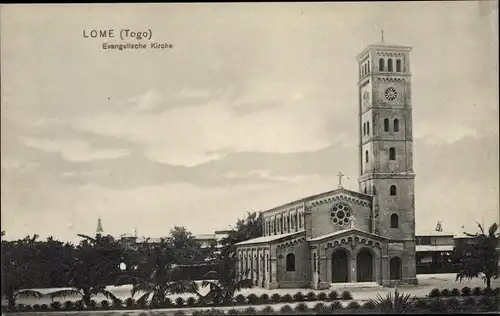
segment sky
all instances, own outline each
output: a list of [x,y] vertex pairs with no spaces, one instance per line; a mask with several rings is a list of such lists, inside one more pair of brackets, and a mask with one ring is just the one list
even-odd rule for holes
[[[414,155],[417,233],[432,230],[440,219],[445,232],[476,231],[475,221],[490,225],[499,219],[498,97],[498,2],[454,2],[287,3],[52,5],[3,5],[1,9],[1,227],[9,238],[20,238],[30,234],[75,241],[78,233],[94,234],[100,216],[105,232],[117,236],[137,229],[140,236],[165,237],[173,226],[184,226],[194,234],[205,234],[228,228],[249,211],[265,210],[303,197],[337,188],[339,170],[350,177],[343,182],[346,188],[358,191],[358,68],[355,56],[366,46],[380,42],[382,28],[386,42],[411,46]],[[172,49],[110,51],[102,49],[102,42],[121,43],[120,39],[83,38],[83,32],[97,29],[152,31],[151,42],[173,44]]]

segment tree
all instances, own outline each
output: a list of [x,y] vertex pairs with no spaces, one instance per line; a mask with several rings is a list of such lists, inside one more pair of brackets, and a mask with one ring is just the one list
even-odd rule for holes
[[233,246],[237,243],[262,236],[262,225],[263,225],[261,213],[253,212],[254,213],[247,212],[247,215],[245,219],[238,219],[235,228],[230,232],[226,238],[222,239],[222,243],[225,247],[229,246]]
[[136,301],[140,304],[146,304],[150,297],[153,304],[159,306],[164,306],[167,295],[174,294],[193,293],[199,295],[197,284],[189,280],[179,280],[179,270],[175,265],[177,258],[175,257],[176,253],[175,249],[170,248],[163,239],[160,244],[151,249],[144,267],[140,270],[151,271],[146,273],[141,277],[132,277],[135,281],[131,293],[132,296],[139,292],[143,293],[141,297]]
[[62,264],[70,279],[69,285],[73,288],[68,290],[61,290],[50,293],[51,300],[58,297],[65,297],[69,295],[78,295],[82,297],[82,301],[85,305],[89,305],[92,297],[99,294],[103,294],[108,299],[116,300],[117,298],[110,292],[106,290],[106,285],[117,270],[120,262],[120,255],[121,251],[118,244],[114,240],[112,236],[102,236],[98,235],[94,238],[84,235],[78,235],[84,238],[76,248],[68,260]]
[[170,236],[166,239],[169,247],[175,250],[176,263],[183,264],[191,263],[203,259],[200,250],[200,246],[191,232],[182,227],[175,226],[170,232]]
[[464,251],[464,255],[460,261],[460,270],[457,274],[456,280],[470,279],[475,278],[482,277],[486,284],[487,288],[491,288],[491,279],[496,279],[500,276],[499,265],[500,256],[498,226],[496,223],[491,225],[487,233],[486,233],[481,225],[477,222],[480,232],[474,234],[464,233],[470,237],[474,237],[471,243],[467,245],[466,251]]

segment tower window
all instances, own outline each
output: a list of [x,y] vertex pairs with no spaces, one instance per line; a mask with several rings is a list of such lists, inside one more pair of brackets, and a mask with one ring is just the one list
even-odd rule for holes
[[384,59],[380,58],[379,61],[379,71],[384,71],[385,65]]
[[391,185],[390,188],[390,195],[392,196],[396,196],[397,192],[397,187],[395,185]]
[[295,255],[291,253],[288,253],[286,257],[286,271],[295,271]]
[[397,228],[399,227],[399,223],[397,222],[399,222],[398,215],[396,214],[392,214],[391,217],[390,221],[391,225],[391,228]]
[[367,189],[365,185],[364,189],[364,193],[367,194]]
[[367,135],[370,135],[370,125],[368,121],[367,124]]
[[402,71],[401,68],[401,61],[402,60],[398,59],[396,61],[396,72],[400,72]]
[[396,154],[394,146],[393,148],[392,146],[389,150],[389,159],[391,160],[395,160],[396,158]]
[[394,119],[394,132],[399,132],[399,121],[398,119]]
[[384,119],[384,132],[388,132],[389,130],[389,119],[385,118],[387,119]]
[[393,71],[393,61],[392,59],[388,59],[388,71],[391,72]]
[[370,73],[371,72],[370,67],[370,62],[368,59],[367,66],[367,73]]
[[364,122],[363,125],[363,135],[366,135],[366,122]]
[[365,161],[367,164],[369,160],[368,156],[368,152],[366,149],[365,154]]

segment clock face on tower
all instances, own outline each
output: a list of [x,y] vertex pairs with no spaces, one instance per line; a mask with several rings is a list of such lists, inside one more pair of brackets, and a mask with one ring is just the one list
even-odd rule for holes
[[389,101],[395,101],[398,95],[396,89],[394,87],[390,87],[386,89],[384,94],[386,99]]

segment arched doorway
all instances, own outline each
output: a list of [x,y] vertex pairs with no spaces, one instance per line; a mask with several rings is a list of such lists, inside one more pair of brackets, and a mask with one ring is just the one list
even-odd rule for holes
[[357,257],[356,263],[357,267],[357,282],[371,282],[375,281],[374,278],[374,261],[373,256],[370,250],[363,248],[358,252]]
[[401,280],[402,276],[401,269],[402,271],[402,266],[401,259],[398,257],[393,257],[390,261],[390,280]]
[[344,249],[337,249],[332,255],[332,283],[345,283],[349,282],[349,257],[348,252]]

